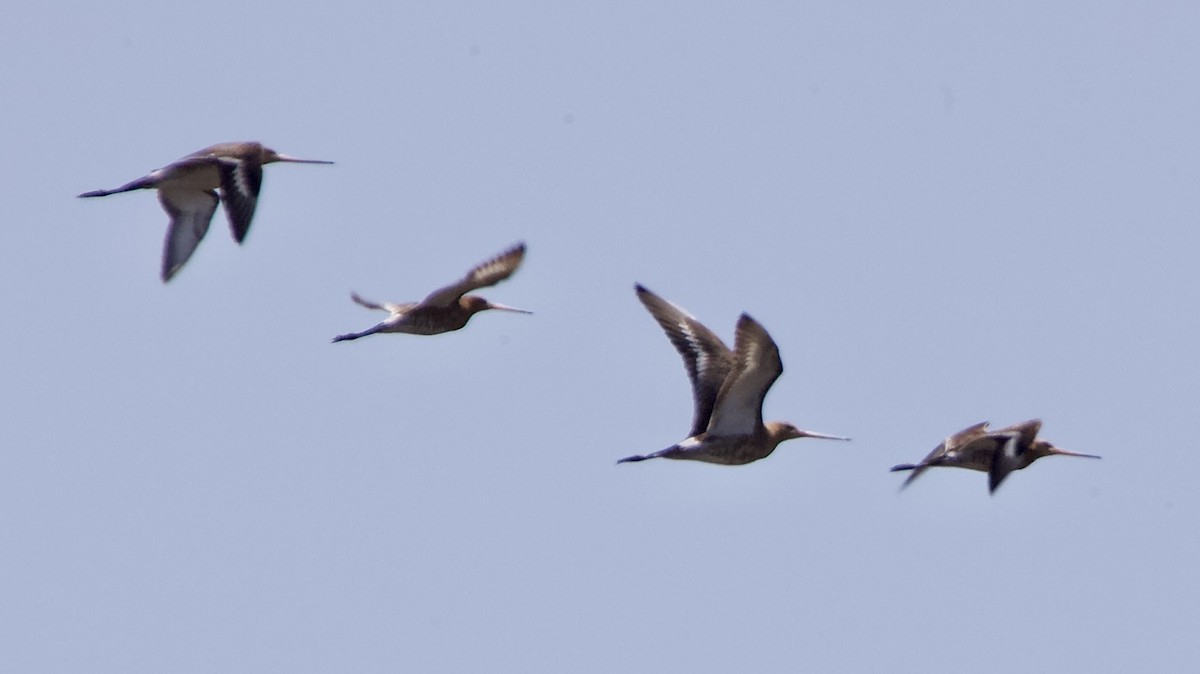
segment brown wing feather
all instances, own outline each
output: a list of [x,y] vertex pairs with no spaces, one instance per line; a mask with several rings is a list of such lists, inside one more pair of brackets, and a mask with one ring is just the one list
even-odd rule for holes
[[734,355],[719,337],[687,312],[638,284],[635,289],[639,299],[666,334],[682,358],[693,388],[694,406],[694,418],[689,436],[697,435],[707,429],[721,387],[733,367]]
[[1041,419],[1033,419],[1018,423],[991,432],[994,434],[1008,434],[1012,433],[1018,435],[1018,445],[1022,451],[1032,445],[1040,431],[1042,423]]
[[737,324],[734,352],[734,365],[721,387],[707,431],[713,435],[744,435],[756,432],[762,425],[762,405],[768,390],[783,372],[783,366],[777,346],[763,327],[747,314],[742,313]]
[[1042,424],[1041,419],[1033,419],[1006,427],[988,435],[998,441],[989,470],[989,492],[994,492],[1010,473],[1026,465],[1023,456],[1035,442]]
[[388,309],[382,305],[365,299],[352,290],[351,295],[352,301],[366,308],[374,310],[387,311]]
[[479,264],[473,268],[461,279],[455,283],[436,290],[424,299],[421,303],[428,306],[449,306],[455,303],[465,294],[474,290],[493,285],[510,277],[520,266],[526,251],[525,244],[521,242],[497,256]]
[[906,487],[929,468],[937,465],[948,454],[959,450],[976,440],[986,435],[989,423],[984,421],[963,429],[951,435],[936,447],[918,464],[904,464],[893,467],[892,471],[903,470],[913,470],[900,488]]
[[164,283],[170,280],[190,258],[208,230],[212,218],[218,206],[219,199],[216,193],[177,187],[171,183],[166,183],[159,190],[159,200],[164,210],[169,214],[170,220],[165,239],[161,275]]

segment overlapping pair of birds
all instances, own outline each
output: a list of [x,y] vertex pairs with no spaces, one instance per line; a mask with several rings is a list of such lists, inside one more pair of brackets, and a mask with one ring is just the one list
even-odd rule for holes
[[[688,438],[661,451],[619,459],[618,464],[662,457],[737,466],[767,457],[783,441],[805,437],[844,440],[848,438],[802,430],[786,422],[762,422],[764,396],[783,370],[778,348],[763,326],[744,312],[737,321],[734,350],[690,314],[638,284],[637,295],[683,358],[693,388],[694,416]],[[262,184],[262,165],[277,162],[332,164],[322,160],[306,160],[283,155],[256,142],[234,142],[207,147],[116,189],[82,193],[79,197],[96,197],[142,189],[155,189],[170,221],[164,248],[162,278],[166,283],[182,268],[206,233],[219,203],[223,202],[235,240],[240,244],[248,232]],[[521,243],[471,269],[461,280],[437,290],[420,302],[376,304],[353,294],[352,299],[366,308],[389,312],[389,318],[365,331],[336,336],[334,343],[387,332],[429,335],[462,329],[474,314],[487,309],[531,313],[466,293],[501,282],[513,274],[523,261],[525,246]],[[984,421],[950,435],[919,463],[894,465],[891,471],[912,471],[902,486],[906,486],[931,466],[951,466],[987,472],[991,492],[1013,471],[1025,468],[1039,458],[1054,455],[1100,458],[1064,450],[1037,438],[1042,422],[1035,419],[992,431]]]

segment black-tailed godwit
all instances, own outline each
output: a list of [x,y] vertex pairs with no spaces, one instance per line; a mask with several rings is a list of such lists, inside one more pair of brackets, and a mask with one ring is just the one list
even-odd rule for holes
[[1042,423],[1040,419],[1033,419],[990,432],[986,422],[973,425],[948,437],[918,464],[902,464],[892,467],[892,471],[914,471],[903,484],[902,488],[909,484],[928,468],[938,466],[956,467],[985,472],[989,474],[989,492],[994,492],[1010,473],[1027,467],[1039,458],[1055,455],[1060,455],[1099,459],[1099,456],[1063,450],[1046,441],[1037,439]]
[[112,190],[98,190],[79,194],[81,198],[98,197],[141,189],[157,189],[161,206],[171,218],[164,247],[161,277],[164,283],[170,280],[185,264],[207,232],[219,201],[223,201],[234,239],[240,244],[245,239],[253,217],[262,181],[262,165],[277,162],[323,164],[334,163],[330,161],[300,159],[281,154],[256,142],[231,142],[214,145],[196,152],[138,179]]
[[353,300],[366,308],[390,312],[390,316],[382,322],[362,332],[344,334],[333,338],[333,342],[351,340],[377,333],[401,333],[423,335],[434,335],[463,328],[474,314],[487,310],[498,310],[528,314],[532,312],[491,302],[481,297],[465,293],[493,285],[510,277],[522,263],[526,251],[524,243],[519,243],[507,251],[474,267],[459,281],[435,291],[420,302],[378,304],[365,300],[355,293],[351,295]]
[[693,387],[694,415],[689,437],[675,445],[654,453],[623,458],[618,463],[658,458],[693,460],[726,465],[746,464],[766,457],[783,441],[805,437],[844,440],[848,438],[802,430],[787,422],[762,422],[762,406],[766,393],[783,370],[778,348],[765,329],[749,315],[743,313],[737,323],[734,350],[730,350],[716,335],[688,313],[637,284],[636,291],[639,298],[665,332],[682,357]]

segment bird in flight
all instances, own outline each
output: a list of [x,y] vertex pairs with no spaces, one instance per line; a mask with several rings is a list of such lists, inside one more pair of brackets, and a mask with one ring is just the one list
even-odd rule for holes
[[762,405],[767,392],[783,370],[778,348],[765,329],[745,312],[736,323],[735,348],[731,351],[714,333],[685,311],[655,294],[639,284],[635,286],[637,296],[659,324],[682,357],[693,389],[694,407],[693,423],[687,438],[665,449],[647,455],[635,455],[620,459],[618,463],[641,461],[654,458],[689,460],[728,465],[746,464],[766,457],[783,441],[805,437],[845,440],[849,438],[802,430],[789,423],[774,421],[763,424]]
[[524,243],[518,243],[503,253],[472,268],[464,277],[452,284],[436,290],[420,302],[378,304],[364,299],[355,293],[351,293],[352,300],[369,309],[389,312],[389,317],[382,322],[362,332],[344,334],[333,338],[333,342],[352,340],[376,333],[402,333],[422,335],[432,335],[462,329],[475,313],[487,310],[496,310],[530,314],[531,312],[488,301],[482,297],[465,293],[496,284],[510,277],[522,263],[526,249]]
[[913,471],[900,488],[906,487],[928,468],[939,466],[956,467],[987,472],[989,477],[989,492],[993,493],[1011,472],[1026,468],[1039,458],[1058,455],[1100,459],[1099,456],[1068,451],[1057,447],[1047,441],[1036,439],[1043,423],[1038,418],[993,431],[988,430],[988,422],[981,422],[957,432],[948,437],[917,464],[900,464],[892,467],[891,471]]
[[156,189],[162,206],[170,218],[164,249],[161,276],[163,283],[167,282],[183,267],[207,232],[219,201],[223,202],[234,239],[240,244],[247,235],[254,213],[262,182],[262,165],[277,162],[323,164],[332,164],[332,161],[300,159],[281,154],[256,142],[231,142],[210,146],[115,189],[86,192],[78,195],[82,198],[99,197],[141,189]]

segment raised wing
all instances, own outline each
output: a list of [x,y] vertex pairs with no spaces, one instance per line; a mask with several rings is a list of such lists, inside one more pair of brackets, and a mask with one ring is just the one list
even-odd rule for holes
[[522,263],[526,248],[524,243],[520,242],[499,255],[472,268],[463,278],[451,285],[436,290],[423,300],[423,305],[445,307],[454,304],[465,294],[473,290],[493,285],[510,277]]
[[370,301],[363,298],[356,293],[352,292],[351,299],[356,303],[366,308],[374,310],[386,311],[394,315],[404,314],[419,305],[415,302],[397,303],[386,302],[381,304]]
[[693,388],[694,406],[694,416],[689,436],[695,436],[707,429],[721,387],[733,367],[734,354],[715,334],[686,311],[660,297],[639,284],[634,287],[639,299],[664,331],[682,358]]
[[777,346],[763,327],[748,315],[743,313],[739,319],[736,330],[733,366],[719,391],[707,430],[710,435],[722,436],[751,434],[762,426],[762,405],[767,391],[784,370]]
[[363,298],[353,291],[351,293],[351,299],[356,303],[366,308],[374,310],[387,311],[386,307],[380,304],[372,302]]
[[169,182],[161,185],[158,191],[160,203],[170,217],[170,221],[165,240],[161,276],[164,283],[170,280],[188,260],[208,230],[219,201],[217,194],[212,191],[195,190],[188,186],[180,186]]
[[1042,422],[1039,418],[1022,422],[991,432],[997,435],[1002,434],[1015,436],[1018,440],[1012,448],[1013,456],[1018,456],[1026,451],[1033,445],[1042,426]]

